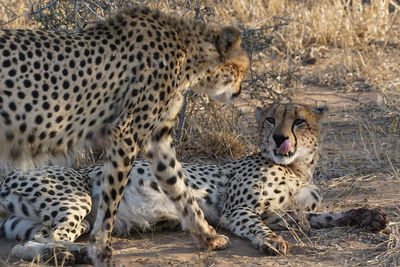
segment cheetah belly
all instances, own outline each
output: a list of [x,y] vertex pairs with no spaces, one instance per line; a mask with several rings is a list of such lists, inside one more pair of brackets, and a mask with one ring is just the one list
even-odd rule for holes
[[[164,193],[151,189],[150,184],[151,180],[144,181],[142,186],[138,185],[140,180],[132,177],[132,174],[130,181],[125,189],[123,198],[120,203],[113,231],[117,236],[127,236],[132,229],[143,231],[151,230],[154,225],[163,220],[179,220],[178,212],[173,204]],[[101,186],[97,183],[93,183],[92,196],[94,202],[97,203],[100,196]],[[97,211],[97,206],[95,203],[95,205]]]
[[[171,201],[160,188],[157,184],[155,178],[150,169],[149,164],[135,165],[131,172],[130,179],[125,189],[123,198],[120,203],[119,208],[114,226],[114,234],[121,236],[127,236],[132,229],[136,229],[140,231],[145,231],[150,230],[161,221],[180,221],[179,213]],[[216,225],[219,221],[222,209],[224,191],[221,189],[215,189],[209,192],[207,182],[194,190],[192,181],[189,178],[189,183],[194,196],[204,213],[206,220],[210,223]],[[94,177],[95,181],[93,183],[92,191],[93,207],[91,212],[86,218],[93,226],[98,207],[98,202],[101,192],[100,177]],[[144,169],[143,175],[137,172],[138,169]],[[186,170],[184,170],[187,177],[190,177]]]

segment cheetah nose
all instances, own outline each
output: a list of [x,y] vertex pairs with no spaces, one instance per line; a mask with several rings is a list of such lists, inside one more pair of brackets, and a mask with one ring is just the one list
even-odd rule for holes
[[235,97],[234,98],[238,97],[240,94],[242,90],[241,84],[239,87],[239,90],[231,96]]

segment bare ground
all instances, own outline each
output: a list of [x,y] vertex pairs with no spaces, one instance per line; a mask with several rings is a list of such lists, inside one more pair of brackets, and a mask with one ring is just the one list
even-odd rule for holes
[[[400,219],[400,180],[398,174],[399,158],[392,158],[393,168],[387,168],[387,164],[378,164],[374,158],[367,155],[366,142],[361,137],[358,103],[350,99],[358,99],[365,103],[378,101],[375,93],[369,92],[350,92],[342,93],[324,88],[309,87],[298,89],[296,98],[306,102],[318,100],[326,102],[330,109],[330,114],[325,129],[324,147],[320,166],[316,173],[316,182],[321,188],[324,198],[324,206],[321,211],[355,208],[362,206],[379,207],[388,215],[389,225],[387,229],[379,233],[373,233],[351,227],[315,230],[305,233],[282,232],[281,234],[291,245],[289,256],[268,257],[252,247],[249,241],[236,237],[220,228],[220,232],[227,234],[231,240],[231,247],[225,250],[214,252],[197,250],[192,239],[186,232],[136,233],[129,239],[113,238],[114,257],[124,266],[274,266],[278,265],[291,266],[394,266],[400,265],[399,236],[398,230]],[[38,266],[34,264],[9,257],[11,247],[18,242],[0,240],[0,266]],[[399,145],[398,137],[382,134],[382,139],[392,143],[392,149]],[[80,241],[84,243],[88,237],[83,237]],[[382,146],[385,142],[376,144]]]
[[[314,230],[305,234],[297,234],[301,241],[297,241],[290,232],[281,232],[282,236],[291,243],[290,255],[272,257],[264,255],[252,247],[249,241],[234,236],[225,231],[221,231],[229,236],[231,240],[231,248],[222,251],[212,252],[197,250],[191,237],[184,232],[170,232],[139,234],[135,234],[129,239],[113,238],[113,247],[115,251],[115,257],[122,264],[126,266],[264,266],[275,266],[279,264],[287,266],[384,266],[388,244],[390,230],[379,233],[371,233],[363,230],[350,227],[318,230]],[[376,179],[357,177],[348,177],[322,185],[325,199],[327,206],[338,206],[342,209],[356,207],[363,205],[378,206],[387,213],[390,221],[400,221],[399,210],[400,205],[399,184],[393,177],[387,176]],[[16,242],[0,240],[0,256],[4,260],[3,264],[11,266],[36,266],[35,264],[19,261],[13,258],[8,258],[9,251]],[[392,262],[388,262],[386,266],[397,266]]]
[[[388,215],[389,225],[387,229],[379,233],[372,233],[351,227],[316,230],[302,234],[293,235],[289,232],[281,232],[282,236],[291,243],[289,256],[267,257],[252,247],[249,241],[236,237],[221,229],[218,230],[231,238],[231,247],[225,250],[216,252],[200,251],[196,248],[193,239],[185,232],[139,233],[128,239],[113,238],[114,257],[127,266],[275,266],[279,265],[290,266],[400,266],[400,157],[399,118],[394,122],[387,118],[387,113],[382,114],[364,104],[380,102],[379,96],[372,91],[368,82],[356,81],[351,88],[341,88],[343,84],[337,83],[335,89],[323,86],[324,78],[328,79],[327,85],[341,79],[340,74],[349,72],[343,70],[345,63],[341,52],[337,53],[333,52],[314,65],[302,67],[302,83],[298,85],[294,91],[294,98],[309,103],[326,103],[331,110],[325,129],[324,145],[319,167],[316,173],[316,181],[323,193],[325,206],[321,211],[348,209],[362,206],[379,207]],[[397,49],[393,52],[371,60],[366,56],[365,70],[371,71],[371,78],[379,81],[382,77],[398,85],[400,60]],[[38,266],[35,264],[18,260],[9,256],[11,249],[18,242],[0,239],[0,266]],[[23,1],[8,1],[2,1],[2,8],[7,5],[16,5],[15,10],[22,9]],[[32,27],[29,22],[17,27]],[[390,134],[390,126],[398,135]],[[388,32],[394,35],[398,32],[392,29]],[[86,242],[87,237],[83,237],[79,242]],[[368,22],[362,21],[362,26],[368,26]],[[323,24],[329,24],[324,16]],[[372,17],[374,28],[376,16]],[[386,64],[376,64],[375,60],[381,62]],[[296,13],[305,14],[302,12],[295,9]],[[386,72],[390,74],[389,78],[385,76]],[[391,66],[386,69],[382,67],[387,65]],[[1,21],[7,21],[4,16]],[[333,75],[334,79],[328,80]]]

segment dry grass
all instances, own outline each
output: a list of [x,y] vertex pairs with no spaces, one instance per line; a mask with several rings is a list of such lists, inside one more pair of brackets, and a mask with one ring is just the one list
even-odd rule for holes
[[[392,149],[385,149],[391,144],[395,146],[398,144],[400,78],[398,65],[400,58],[389,59],[400,43],[399,11],[389,12],[389,6],[394,7],[396,3],[388,1],[373,1],[369,6],[361,1],[252,1],[233,0],[228,2],[202,1],[203,5],[209,7],[214,15],[210,19],[228,21],[241,26],[252,60],[252,66],[247,78],[248,86],[241,99],[227,109],[216,104],[206,109],[212,114],[218,113],[218,118],[228,116],[213,123],[203,119],[203,113],[194,112],[199,109],[198,101],[189,108],[189,116],[186,134],[192,138],[196,133],[200,133],[198,142],[190,138],[190,147],[195,151],[203,151],[208,155],[219,156],[204,150],[205,145],[211,140],[216,140],[225,147],[222,155],[226,155],[226,151],[234,151],[244,146],[253,150],[258,147],[252,131],[243,131],[243,129],[254,129],[256,125],[252,121],[252,112],[255,106],[274,99],[292,96],[297,88],[303,84],[345,91],[375,91],[378,98],[374,106],[362,106],[361,115],[353,114],[353,120],[359,127],[359,133],[365,148],[362,160],[382,162],[389,164],[390,158],[398,159],[398,154],[391,155]],[[362,114],[371,110],[376,116],[378,109],[380,118],[372,122]],[[389,123],[391,128],[382,132],[382,123]],[[392,140],[380,141],[378,136],[391,136]],[[276,29],[267,27],[273,25],[281,25]],[[190,127],[190,121],[194,121],[195,127]],[[221,129],[228,129],[225,133],[221,135]],[[242,153],[234,153],[238,158]],[[265,29],[257,31],[249,29]],[[373,134],[378,131],[378,135]]]
[[[400,181],[400,70],[400,19],[399,0],[371,0],[369,5],[362,0],[238,0],[224,1],[202,0],[92,1],[87,0],[61,1],[52,9],[45,9],[31,18],[27,16],[31,11],[40,9],[53,1],[21,1],[0,0],[0,23],[19,17],[2,28],[27,28],[40,27],[70,30],[84,27],[101,18],[105,17],[116,8],[141,2],[181,15],[219,24],[235,24],[243,30],[243,37],[252,60],[251,67],[245,81],[243,95],[231,104],[223,106],[204,97],[189,92],[185,121],[178,147],[178,156],[186,161],[225,160],[241,157],[258,150],[258,143],[253,113],[256,106],[280,98],[302,100],[303,88],[317,88],[322,92],[328,91],[341,97],[348,105],[335,104],[326,125],[325,148],[316,175],[317,180],[328,190],[341,187],[336,199],[342,200],[352,196],[365,181],[386,180],[398,188]],[[400,236],[399,231],[400,211],[389,209],[391,223],[385,250],[369,263],[384,266],[395,266],[400,264]],[[325,235],[331,243],[337,236],[335,230],[318,231],[313,241]],[[322,98],[315,95],[307,95],[309,102],[320,102]],[[80,12],[76,15],[72,2],[80,3]],[[357,95],[369,95],[368,101],[358,99]],[[333,208],[345,208],[338,200]],[[329,106],[337,100],[323,99]],[[393,195],[387,198],[397,198]],[[96,15],[87,8],[95,11]]]
[[[11,2],[2,0],[0,4],[0,17],[4,22],[33,10],[33,17],[22,16],[3,27],[12,28],[40,27],[67,30],[79,29],[108,16],[113,10],[138,3],[144,3],[171,12],[219,24],[231,23],[243,28],[243,36],[252,60],[252,66],[246,79],[244,95],[230,107],[224,107],[197,96],[189,97],[185,128],[181,144],[179,154],[184,155],[202,156],[206,158],[236,158],[257,149],[257,142],[254,137],[252,114],[254,107],[272,99],[290,96],[299,85],[312,85],[349,90],[375,90],[379,97],[377,103],[384,112],[398,119],[393,124],[393,129],[397,131],[400,99],[398,58],[390,60],[387,56],[400,46],[400,30],[398,2],[389,0],[373,1],[368,5],[362,0],[345,1],[339,0],[328,1],[252,0],[213,1],[209,0],[187,1],[156,0],[150,1],[100,1],[96,2],[83,0],[74,2],[58,1],[20,1]],[[313,65],[322,61],[322,67],[313,69]]]
[[390,234],[389,239],[387,243],[387,250],[383,253],[377,257],[377,263],[378,263],[382,266],[400,266],[400,252],[399,254],[400,248],[400,222],[394,222],[389,224],[389,228]]

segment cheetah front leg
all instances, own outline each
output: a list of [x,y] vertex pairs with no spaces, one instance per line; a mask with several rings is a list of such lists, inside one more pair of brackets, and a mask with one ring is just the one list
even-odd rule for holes
[[254,245],[259,248],[261,252],[264,252],[268,255],[275,255],[279,254],[286,255],[288,251],[288,243],[278,236],[269,228],[264,224],[259,214],[255,213],[253,209],[246,207],[240,207],[232,210],[227,211],[223,211],[221,222],[224,227],[230,230],[235,234],[241,237],[249,239],[252,243]]
[[89,239],[89,255],[92,261],[95,266],[108,266],[112,265],[111,235],[119,204],[122,198],[124,189],[127,183],[129,175],[137,150],[137,146],[134,141],[133,137],[130,133],[131,126],[128,122],[125,127],[116,127],[113,131],[113,139],[106,146],[107,149],[106,154],[107,156],[104,165],[104,172],[101,187],[101,192],[99,202],[99,207],[94,226]]
[[195,238],[200,246],[215,250],[216,249],[223,249],[229,245],[229,240],[226,236],[218,235],[213,227],[208,224],[204,217],[204,215],[193,195],[181,166],[181,165],[176,159],[176,154],[175,149],[172,144],[171,132],[172,126],[165,123],[155,131],[148,145],[146,154],[152,166],[153,171],[158,183],[159,183],[167,196],[171,199],[181,216],[181,220],[183,228],[191,233]]

